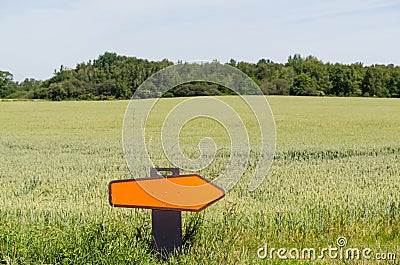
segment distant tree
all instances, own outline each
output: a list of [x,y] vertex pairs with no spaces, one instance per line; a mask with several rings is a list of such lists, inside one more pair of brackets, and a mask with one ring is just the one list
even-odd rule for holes
[[[269,60],[262,59],[257,62],[256,66],[256,70],[255,77],[258,80],[256,81],[266,79],[269,81],[271,81],[275,79],[279,79],[279,73],[283,66],[281,64],[275,63]],[[260,82],[255,82],[260,84],[262,83]]]
[[189,83],[183,84],[177,87],[170,91],[174,94],[174,95],[179,97],[190,96],[205,96],[220,95],[222,94],[220,90],[219,91],[219,86],[215,84],[203,82],[192,82],[194,83]]
[[258,73],[257,65],[246,62],[239,62],[236,67],[241,71],[248,75],[251,78],[259,85],[260,85],[261,81],[258,77],[257,79],[257,71]]
[[264,94],[269,95],[289,95],[290,93],[290,87],[288,81],[284,79],[275,79],[271,81],[264,79],[260,87]]
[[16,85],[13,81],[13,76],[10,72],[6,71],[1,71],[0,69],[0,98],[4,98],[10,95],[16,91]]
[[26,78],[25,80],[18,84],[18,89],[20,90],[29,91],[40,88],[42,84],[42,81],[34,79],[35,78]]
[[13,80],[13,75],[9,72],[5,71],[1,71],[0,69],[0,87],[4,87],[8,82]]
[[[240,70],[249,76],[261,89],[264,94],[273,95],[314,95],[400,97],[400,66],[388,65],[379,65],[365,66],[359,62],[350,65],[325,63],[313,56],[302,57],[299,53],[289,56],[286,63],[276,63],[268,59],[261,59],[256,63],[242,61],[238,62],[232,59],[227,64]],[[75,68],[71,69],[61,65],[59,70],[55,70],[52,77],[43,81],[27,78],[22,83],[14,82],[11,72],[0,71],[0,98],[7,98],[41,98],[53,100],[76,99],[128,99],[133,96],[141,84],[152,75],[160,70],[173,64],[166,59],[159,61],[150,61],[134,57],[121,56],[113,52],[105,52],[96,59],[78,63]],[[231,77],[219,73],[217,60],[193,71],[200,81],[206,75],[212,75],[214,79],[222,80],[227,83],[227,87],[205,82],[197,82],[181,85],[167,92],[166,96],[231,95],[236,93],[227,88],[234,84],[239,90],[239,94],[255,94],[254,87],[247,81],[241,78]],[[185,80],[185,72],[178,72],[170,68],[168,74],[161,80],[155,81],[136,93],[136,96],[145,97],[158,97],[168,88]],[[178,65],[183,66],[187,64],[180,61]]]
[[293,95],[307,95],[309,96],[314,95],[318,95],[318,93],[316,87],[316,80],[305,73],[301,73],[295,77],[294,80],[293,84],[290,90],[290,94]]
[[47,87],[46,88],[50,87],[51,84],[55,83],[59,83],[64,81],[72,77],[72,71],[67,69],[62,65],[61,65],[59,71],[55,70],[54,69],[53,77],[43,82],[43,87]]
[[236,67],[237,63],[234,59],[230,59],[229,63],[226,63],[231,66]]
[[390,75],[388,80],[387,81],[387,87],[389,91],[391,97],[400,97],[400,67],[394,67],[394,66],[390,68]]
[[47,93],[47,98],[52,100],[55,101],[59,101],[67,99],[67,92],[65,91],[62,83],[52,83],[49,87]]
[[42,81],[33,79],[34,78],[26,78],[25,80],[20,83],[17,83],[17,82],[13,84],[14,89],[13,93],[7,96],[9,98],[34,98],[34,91],[37,90],[41,89],[42,83]]
[[355,63],[351,65],[350,64],[349,69],[348,76],[350,84],[348,85],[349,89],[347,95],[348,96],[361,96],[362,94],[362,82],[364,78],[365,73],[365,69],[362,64],[363,63]]
[[362,90],[363,94],[367,96],[386,97],[390,96],[390,94],[388,89],[385,85],[385,72],[382,66],[375,65],[370,67],[369,67],[366,72],[362,84]]
[[331,81],[332,85],[331,88],[326,91],[328,95],[343,96],[344,96],[347,89],[347,80],[346,67],[340,64],[334,64],[329,67],[330,83]]
[[118,60],[118,55],[114,52],[105,52],[104,54],[99,56],[97,60],[94,60],[93,65],[94,67],[99,68],[105,70],[109,67],[116,61]]
[[326,66],[323,62],[312,56],[308,56],[304,61],[302,64],[302,72],[303,72],[309,75],[310,77],[316,81],[315,87],[318,92],[321,93],[326,94],[332,87],[332,83],[329,77],[329,74]]
[[303,68],[305,60],[300,54],[296,54],[292,56],[289,56],[286,64],[285,65],[285,66],[290,67],[294,70],[296,74],[300,74],[303,70]]

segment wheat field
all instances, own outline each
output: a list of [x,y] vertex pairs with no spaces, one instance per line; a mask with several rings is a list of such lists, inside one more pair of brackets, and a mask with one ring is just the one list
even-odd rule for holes
[[[184,248],[181,255],[162,262],[152,253],[150,210],[113,208],[109,206],[107,185],[111,180],[131,178],[125,160],[121,142],[121,135],[124,113],[129,101],[0,102],[0,264],[161,264],[257,264],[342,264],[343,261],[326,258],[319,260],[305,260],[259,259],[256,251],[264,245],[289,248],[313,247],[317,248],[334,245],[339,236],[345,237],[351,247],[369,247],[375,252],[394,253],[400,263],[400,101],[395,99],[309,97],[268,97],[276,124],[277,144],[275,158],[269,172],[261,186],[253,192],[247,190],[248,180],[257,158],[256,152],[250,158],[248,171],[237,185],[227,193],[225,198],[200,213],[183,213]],[[206,132],[219,146],[215,161],[199,174],[210,179],[216,178],[229,157],[229,137],[222,127],[210,120],[200,119],[191,122],[181,132],[185,155],[196,157],[198,149],[194,148]],[[149,119],[147,141],[150,155],[157,166],[170,166],[162,152],[158,135],[164,114],[184,98],[161,99]],[[233,96],[219,99],[236,106],[250,133],[256,126],[245,108],[241,108],[237,98]],[[380,264],[386,261],[347,261],[348,264]],[[251,147],[256,149],[258,141],[251,140]]]

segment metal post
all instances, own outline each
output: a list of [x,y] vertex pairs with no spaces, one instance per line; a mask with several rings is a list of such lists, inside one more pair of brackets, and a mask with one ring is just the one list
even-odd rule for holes
[[[177,210],[162,210],[152,209],[152,224],[153,246],[156,251],[164,259],[168,258],[172,254],[179,253],[182,247],[182,228],[181,211]],[[171,172],[173,176],[179,175],[179,168],[152,168],[150,171],[150,177],[154,178],[161,177],[166,177],[158,174],[159,171],[167,171]]]

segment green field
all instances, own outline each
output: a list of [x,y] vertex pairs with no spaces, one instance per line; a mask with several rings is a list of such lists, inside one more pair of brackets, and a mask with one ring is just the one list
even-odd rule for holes
[[[183,213],[185,245],[181,257],[169,259],[168,264],[315,264],[319,263],[342,264],[341,260],[327,258],[310,262],[302,260],[258,259],[257,250],[265,245],[277,248],[321,248],[336,245],[336,239],[340,236],[346,237],[349,247],[370,248],[375,252],[395,253],[400,263],[400,100],[393,99],[354,98],[268,97],[275,118],[277,134],[277,148],[274,162],[263,184],[254,193],[246,190],[250,173],[220,201],[200,213]],[[122,122],[128,101],[84,102],[0,102],[0,264],[160,264],[151,251],[151,228],[150,211],[109,207],[107,185],[110,180],[131,178],[125,160],[121,143]],[[218,145],[226,146],[230,142],[222,128],[210,120],[194,121],[182,130],[182,138],[187,156],[196,156],[196,145],[206,132],[212,135]],[[148,139],[149,151],[157,166],[168,166],[157,138],[163,114],[182,99],[163,99],[157,106],[149,119]],[[219,149],[216,161],[209,168],[199,172],[205,177],[213,179],[220,172],[230,152],[224,146]],[[255,125],[234,97],[224,97],[220,99],[237,106],[251,133]],[[359,260],[360,264],[385,264],[386,262]],[[249,172],[253,169],[256,156],[251,156]],[[252,148],[257,149],[257,140],[251,140]]]

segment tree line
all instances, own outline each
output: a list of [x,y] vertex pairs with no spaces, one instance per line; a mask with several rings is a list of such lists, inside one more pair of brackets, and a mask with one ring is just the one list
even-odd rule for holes
[[[313,56],[302,57],[299,53],[288,57],[287,63],[276,63],[270,60],[262,59],[256,63],[240,62],[231,59],[227,64],[237,68],[248,75],[261,89],[264,95],[336,96],[396,97],[400,97],[400,67],[392,64],[365,66],[361,63],[346,64],[334,63],[325,63]],[[133,57],[122,56],[112,52],[105,52],[96,59],[77,64],[75,68],[71,69],[61,66],[59,70],[55,70],[52,77],[44,81],[28,78],[21,82],[13,81],[13,75],[9,72],[0,70],[0,98],[14,98],[60,100],[93,100],[116,99],[130,99],[138,87],[150,76],[173,63],[166,59],[159,61],[150,61]],[[227,88],[216,84],[204,82],[194,82],[181,85],[167,92],[163,97],[173,97],[207,95],[228,95],[234,93]],[[143,93],[142,97],[152,97],[151,90],[147,93]]]

